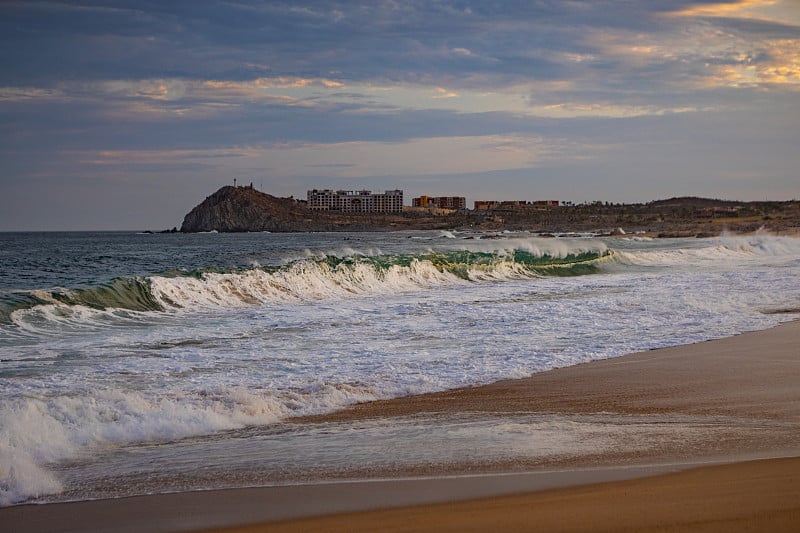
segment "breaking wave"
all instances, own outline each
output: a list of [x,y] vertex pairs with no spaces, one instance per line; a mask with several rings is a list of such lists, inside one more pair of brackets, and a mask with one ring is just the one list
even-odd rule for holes
[[384,294],[465,282],[499,281],[544,276],[574,276],[597,273],[599,262],[611,254],[602,246],[596,246],[594,250],[558,251],[543,252],[535,248],[485,251],[461,250],[418,254],[325,256],[304,258],[278,267],[258,267],[229,271],[213,268],[191,271],[172,271],[148,277],[118,278],[98,286],[82,289],[59,289],[18,292],[0,297],[0,323],[23,325],[23,321],[55,319],[66,321],[80,321],[85,314],[96,316],[98,312],[126,317],[130,312],[147,312],[180,309],[236,307],[294,300],[316,300],[352,295]]
[[687,242],[685,246],[631,250],[621,249],[609,250],[601,240],[559,240],[513,239],[470,243],[470,248],[409,254],[387,254],[347,250],[303,258],[278,266],[256,266],[244,269],[228,270],[213,267],[192,271],[176,270],[145,277],[119,278],[90,288],[38,290],[0,294],[0,325],[14,325],[42,332],[52,322],[86,324],[135,318],[142,313],[178,310],[233,308],[267,304],[271,302],[310,301],[361,295],[388,294],[463,283],[497,282],[541,277],[589,275],[623,268],[674,267],[705,268],[732,262],[776,262],[800,260],[800,239],[757,235],[746,237],[729,237]]
[[63,460],[80,460],[90,447],[123,445],[135,442],[162,442],[254,425],[270,424],[290,415],[314,414],[359,401],[373,400],[377,397],[370,390],[342,385],[322,384],[305,390],[266,395],[253,393],[242,387],[171,393],[154,396],[135,391],[109,390],[95,390],[90,394],[72,396],[58,395],[40,399],[21,397],[0,402],[0,424],[5,435],[0,441],[0,508],[34,497],[61,492],[63,488],[62,481],[48,466]]
[[[313,255],[278,266],[163,272],[153,276],[120,278],[88,288],[41,290],[0,294],[0,336],[7,335],[14,365],[26,357],[18,372],[39,371],[52,365],[45,352],[52,347],[68,364],[56,367],[38,389],[28,388],[38,380],[19,380],[19,389],[8,388],[0,406],[0,507],[62,490],[62,482],[51,466],[67,460],[82,461],[97,449],[135,442],[160,442],[278,421],[290,416],[326,412],[354,402],[421,392],[493,378],[526,375],[534,363],[512,358],[504,360],[491,353],[493,345],[504,352],[508,335],[518,335],[534,321],[541,323],[562,316],[555,332],[546,347],[548,365],[573,364],[613,353],[600,351],[597,346],[611,339],[624,344],[611,348],[621,353],[678,342],[692,342],[781,321],[773,315],[735,319],[749,307],[773,309],[775,298],[751,296],[741,299],[733,289],[718,294],[707,287],[707,279],[688,276],[682,299],[674,299],[673,271],[686,267],[705,273],[710,266],[753,265],[800,265],[800,239],[753,236],[658,243],[609,251],[603,241],[509,239],[461,244],[459,249],[408,254],[344,251]],[[449,311],[406,317],[424,326],[410,331],[430,333],[428,317],[449,317],[436,339],[440,350],[461,333],[476,335],[467,341],[497,337],[499,343],[476,346],[473,361],[462,359],[461,349],[450,350],[459,358],[442,359],[432,343],[430,372],[392,380],[395,370],[390,364],[378,373],[368,364],[360,374],[339,363],[333,374],[348,375],[348,383],[318,374],[318,365],[300,361],[313,372],[288,384],[282,368],[274,386],[257,376],[251,383],[240,383],[238,375],[228,380],[226,366],[211,374],[216,358],[201,365],[202,350],[176,350],[169,360],[161,347],[203,342],[205,333],[166,333],[140,339],[141,330],[113,331],[87,344],[83,335],[70,345],[65,334],[128,320],[137,324],[152,314],[161,328],[169,311],[211,309],[214,319],[228,310],[279,302],[332,300],[355,296],[386,295],[422,289],[485,283],[480,301],[507,298],[488,283],[556,276],[576,276],[651,268],[663,270],[671,275],[654,281],[648,277],[620,296],[627,280],[613,282],[609,291],[585,277],[586,285],[555,302],[546,313],[534,313],[537,300],[526,294],[524,304],[507,309],[483,329],[484,309],[471,298],[462,302],[462,326],[450,321]],[[780,309],[795,310],[793,277],[774,269],[775,290],[790,295],[778,300]],[[82,368],[93,368],[101,361],[106,361],[104,368],[122,372],[116,380],[85,381]],[[273,344],[258,340],[250,350],[235,348],[242,357],[233,361],[252,373],[250,355],[266,353]],[[69,367],[66,379],[74,382],[68,390],[59,390],[60,371]],[[537,351],[510,350],[512,357],[538,358]],[[349,343],[351,329],[343,329],[330,339]],[[362,321],[380,306],[366,306],[353,320]],[[642,329],[626,327],[634,321],[639,325],[649,324],[650,333],[639,339]],[[631,292],[653,283],[658,289],[640,296]],[[126,357],[130,351],[147,362],[137,367]],[[153,390],[144,385],[150,377],[166,382]],[[567,355],[560,331],[572,331]],[[405,338],[378,349],[390,354]],[[316,315],[302,323],[316,334]],[[531,329],[528,336],[540,344],[545,336]],[[48,336],[38,343],[22,337],[30,334]],[[618,338],[622,331],[635,329],[625,343]],[[155,342],[155,348],[139,349],[139,343]],[[169,369],[169,384],[158,369]],[[761,281],[752,286],[771,288],[772,284]],[[259,340],[267,325],[259,324]],[[665,316],[675,323],[665,328]],[[222,342],[217,332],[207,336]],[[119,364],[107,362],[124,355]],[[444,369],[456,368],[452,378]],[[525,321],[515,321],[517,310]],[[137,368],[146,368],[135,380]],[[326,327],[338,332],[339,324]],[[685,313],[685,320],[672,320]]]
[[658,249],[629,251],[617,250],[614,254],[615,261],[622,264],[634,266],[677,267],[707,267],[722,264],[752,263],[754,261],[764,263],[779,263],[787,261],[796,261],[800,256],[800,239],[789,237],[778,237],[766,235],[754,235],[752,236],[729,236],[704,240],[679,248]]

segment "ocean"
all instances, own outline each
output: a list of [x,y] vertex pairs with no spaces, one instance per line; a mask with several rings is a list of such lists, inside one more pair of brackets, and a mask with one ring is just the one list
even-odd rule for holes
[[382,233],[249,234],[0,233],[0,505],[86,499],[177,491],[369,477],[372,472],[413,472],[416,467],[438,463],[503,461],[611,446],[646,420],[610,429],[596,421],[513,415],[380,419],[349,423],[292,423],[290,418],[336,411],[357,402],[477,385],[655,348],[692,343],[771,327],[800,315],[800,239],[762,235],[693,239],[650,239],[634,235],[606,238],[585,234],[548,238],[527,233],[421,231]]

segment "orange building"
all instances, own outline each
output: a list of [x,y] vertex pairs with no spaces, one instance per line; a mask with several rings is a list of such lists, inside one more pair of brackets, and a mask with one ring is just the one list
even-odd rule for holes
[[432,197],[425,195],[412,199],[412,206],[415,207],[460,210],[466,209],[466,198],[454,196],[450,197]]

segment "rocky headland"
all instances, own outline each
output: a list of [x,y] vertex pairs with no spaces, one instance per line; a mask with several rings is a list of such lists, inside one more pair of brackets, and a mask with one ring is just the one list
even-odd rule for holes
[[289,198],[280,198],[256,190],[249,186],[242,187],[224,186],[186,214],[180,229],[181,232],[264,232],[349,231],[385,231],[405,229],[434,229],[448,226],[451,222],[444,217],[422,214],[424,216],[409,216],[405,214],[349,214],[310,210],[304,202]]
[[596,232],[609,234],[646,233],[653,236],[672,237],[710,236],[726,232],[745,233],[762,229],[781,234],[800,234],[800,201],[772,202],[740,202],[688,197],[656,201],[644,204],[618,204],[597,202],[588,204],[555,206],[513,205],[490,210],[465,210],[443,214],[412,208],[397,214],[349,214],[309,209],[304,202],[289,198],[280,198],[256,190],[250,186],[242,187],[224,186],[185,215],[180,232],[264,232],[349,231],[387,231],[425,229],[525,230],[543,233]]

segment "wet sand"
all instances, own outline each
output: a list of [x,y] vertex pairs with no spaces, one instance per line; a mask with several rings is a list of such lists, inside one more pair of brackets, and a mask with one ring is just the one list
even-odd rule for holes
[[452,531],[666,531],[721,532],[750,531],[795,532],[800,528],[800,458],[746,462],[695,469],[653,477],[559,489],[502,497],[312,518],[225,530],[231,533],[401,531],[429,532]]
[[[590,416],[611,421],[642,415],[663,423],[666,433],[677,419],[693,421],[699,429],[689,443],[674,439],[640,449],[633,445],[616,452],[558,458],[546,464],[500,465],[506,470],[531,470],[524,474],[447,477],[447,470],[433,468],[434,478],[353,482],[171,494],[88,502],[22,506],[0,509],[0,526],[8,531],[176,531],[273,522],[247,531],[285,531],[498,529],[581,530],[671,529],[702,531],[761,530],[800,530],[800,459],[778,459],[749,462],[745,459],[800,456],[800,322],[791,322],[772,329],[698,344],[652,351],[545,372],[529,378],[452,391],[363,404],[332,415],[298,420],[302,424],[362,419],[474,413],[531,413],[546,416]],[[726,427],[723,439],[715,429],[719,423]],[[386,472],[372,472],[372,479],[387,477]]]
[[543,372],[524,379],[503,381],[483,386],[360,404],[350,409],[314,418],[306,418],[302,421],[345,420],[376,417],[406,416],[424,413],[470,412],[505,413],[517,412],[558,413],[674,414],[733,417],[800,422],[800,321],[791,321],[774,328],[701,343],[654,350]]

